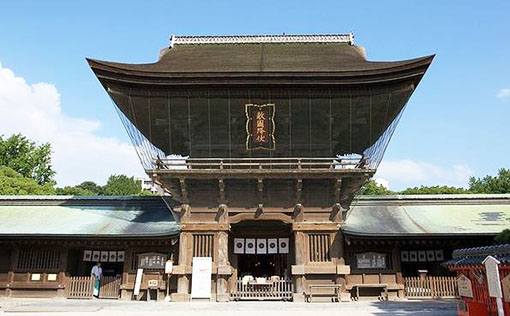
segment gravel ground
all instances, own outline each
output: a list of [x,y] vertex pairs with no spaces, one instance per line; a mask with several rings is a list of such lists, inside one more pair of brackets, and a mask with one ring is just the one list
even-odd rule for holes
[[214,316],[227,316],[231,315],[242,316],[259,316],[288,315],[297,316],[306,315],[323,316],[332,315],[339,316],[343,315],[350,316],[405,316],[409,315],[416,316],[457,316],[455,302],[451,301],[412,301],[382,302],[364,301],[345,303],[310,303],[272,302],[241,302],[219,303],[176,303],[154,302],[140,302],[105,300],[76,300],[54,299],[0,299],[0,313],[44,316],[49,315],[65,316],[76,315],[82,316],[91,315],[97,316],[104,315],[110,316],[125,315],[167,315],[178,316],[182,315],[195,316],[201,315]]

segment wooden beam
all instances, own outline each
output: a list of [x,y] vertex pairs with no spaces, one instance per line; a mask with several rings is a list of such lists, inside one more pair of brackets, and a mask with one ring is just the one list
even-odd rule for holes
[[302,179],[297,179],[296,186],[296,205],[301,205],[302,201],[302,188],[303,184],[302,183]]
[[184,178],[180,178],[179,181],[180,182],[181,196],[182,202],[186,204],[189,204],[188,193],[186,187],[186,183]]
[[219,203],[222,204],[227,204],[226,198],[225,195],[225,184],[223,179],[219,179],[218,181],[219,191]]

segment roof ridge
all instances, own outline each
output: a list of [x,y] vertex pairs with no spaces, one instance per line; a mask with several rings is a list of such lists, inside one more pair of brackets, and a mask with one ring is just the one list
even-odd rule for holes
[[350,45],[354,45],[354,32],[348,33],[326,34],[301,34],[289,35],[285,34],[263,35],[231,35],[209,36],[192,36],[194,35],[177,36],[172,34],[170,38],[170,47],[177,45],[189,45],[212,44],[236,44],[259,43],[347,43]]

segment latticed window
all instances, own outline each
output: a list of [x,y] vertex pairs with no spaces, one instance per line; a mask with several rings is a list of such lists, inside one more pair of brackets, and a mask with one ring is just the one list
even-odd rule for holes
[[194,234],[193,237],[193,257],[213,257],[214,250],[213,245],[213,241],[214,235],[212,234]]
[[308,239],[309,243],[309,250],[310,262],[326,262],[330,261],[330,234],[310,234]]
[[18,261],[17,265],[17,269],[23,271],[35,271],[40,270],[47,271],[58,270],[59,260],[59,250],[41,249],[21,249],[19,253]]

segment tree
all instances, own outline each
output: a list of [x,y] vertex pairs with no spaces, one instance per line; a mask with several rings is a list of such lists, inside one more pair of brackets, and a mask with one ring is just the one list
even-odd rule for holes
[[38,146],[32,141],[20,134],[17,134],[5,139],[0,135],[0,165],[7,166],[25,177],[34,179],[39,185],[54,183],[53,178],[56,172],[52,169],[51,160],[51,147],[49,143],[46,143]]
[[106,185],[103,187],[105,195],[136,195],[140,194],[141,190],[141,185],[140,181],[135,180],[134,177],[128,177],[125,175],[111,175],[108,180]]
[[63,188],[56,188],[56,195],[71,195],[86,196],[103,195],[104,189],[92,181],[85,181],[78,185],[74,186],[67,186]]
[[469,190],[475,193],[495,193],[493,194],[502,193],[510,193],[510,169],[505,169],[503,168],[498,170],[498,176],[494,177],[488,175],[483,178],[479,178],[471,177],[469,181]]
[[363,195],[389,195],[394,194],[394,193],[383,186],[379,184],[378,184],[373,180],[371,180],[365,184],[360,190],[360,194]]
[[54,188],[52,183],[47,183],[42,185],[38,183],[33,179],[24,177],[19,173],[12,169],[6,166],[0,166],[0,195],[50,195],[55,194]]
[[500,244],[505,244],[510,243],[510,229],[506,229],[501,232],[495,237],[495,241]]
[[422,186],[420,187],[408,188],[403,191],[400,192],[400,194],[408,195],[425,194],[461,194],[470,193],[469,191],[463,188],[444,186],[432,186],[428,187],[426,186]]
[[103,195],[104,190],[102,186],[100,186],[94,182],[92,181],[85,181],[75,187],[92,193],[94,195]]

